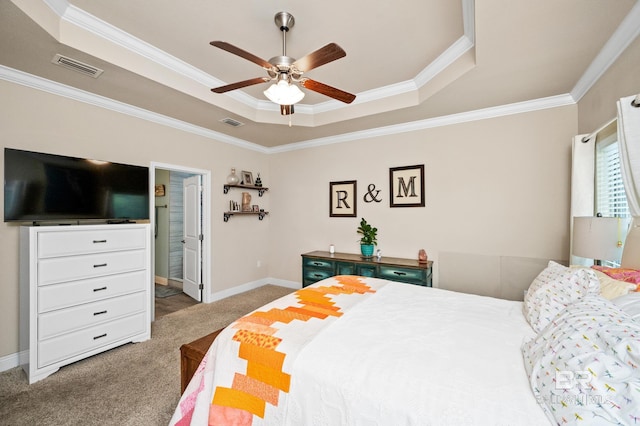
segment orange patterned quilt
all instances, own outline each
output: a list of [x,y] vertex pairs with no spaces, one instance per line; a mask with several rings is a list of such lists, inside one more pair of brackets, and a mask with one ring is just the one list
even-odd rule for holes
[[362,302],[386,284],[383,280],[374,280],[353,276],[336,276],[321,283],[301,289],[239,319],[224,330],[211,347],[184,393],[172,418],[171,425],[254,425],[263,424],[266,415],[273,425],[285,415],[293,363],[298,355],[310,341],[350,308]]

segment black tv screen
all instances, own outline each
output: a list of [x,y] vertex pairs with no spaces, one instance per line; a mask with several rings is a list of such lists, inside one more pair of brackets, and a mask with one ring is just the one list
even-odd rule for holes
[[4,153],[4,222],[91,220],[120,221],[149,219],[149,169],[145,167],[71,157],[5,148]]

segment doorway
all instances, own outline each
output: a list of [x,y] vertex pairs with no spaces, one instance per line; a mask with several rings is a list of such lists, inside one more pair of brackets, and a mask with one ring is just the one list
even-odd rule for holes
[[[205,302],[209,300],[210,286],[210,242],[208,238],[210,226],[210,171],[152,162],[150,170],[153,198],[151,221],[153,232],[152,268],[154,281],[152,296],[154,318],[198,303],[193,297]],[[185,238],[185,234],[193,234],[193,222],[198,224],[198,257],[196,262],[193,255],[193,235]],[[200,189],[193,189],[193,184],[185,187],[185,182],[197,182]],[[186,250],[186,241],[190,241],[190,250]],[[185,252],[187,257],[187,267],[185,271]]]

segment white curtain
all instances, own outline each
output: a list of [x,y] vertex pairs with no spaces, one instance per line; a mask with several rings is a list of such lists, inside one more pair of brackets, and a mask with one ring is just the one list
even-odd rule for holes
[[570,232],[570,265],[581,264],[587,265],[588,259],[572,256],[573,250],[572,244],[573,240],[573,217],[586,216],[594,216],[594,210],[595,150],[596,134],[585,140],[588,135],[579,135],[574,137],[572,147],[572,164],[571,191]]
[[621,172],[630,211],[635,220],[637,226],[639,221],[640,213],[640,105],[640,95],[622,98],[617,102],[618,118],[618,137],[620,150]]

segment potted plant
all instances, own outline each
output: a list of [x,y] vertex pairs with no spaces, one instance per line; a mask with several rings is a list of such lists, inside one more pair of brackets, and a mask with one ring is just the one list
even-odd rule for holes
[[362,235],[360,240],[361,248],[361,252],[364,257],[371,257],[373,254],[375,245],[377,244],[377,228],[373,227],[362,217],[359,227],[357,229],[357,233]]

